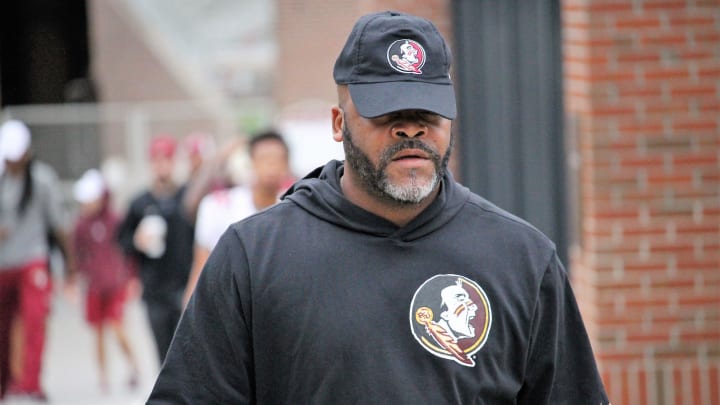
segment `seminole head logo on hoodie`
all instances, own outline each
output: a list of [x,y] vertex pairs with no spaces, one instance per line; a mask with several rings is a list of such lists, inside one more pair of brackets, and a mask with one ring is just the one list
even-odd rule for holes
[[464,366],[473,367],[475,363],[473,356],[486,342],[491,327],[492,317],[490,305],[486,295],[480,286],[470,279],[457,275],[446,274],[434,276],[423,283],[415,292],[410,309],[410,320],[412,333],[420,345],[435,356],[455,361]]

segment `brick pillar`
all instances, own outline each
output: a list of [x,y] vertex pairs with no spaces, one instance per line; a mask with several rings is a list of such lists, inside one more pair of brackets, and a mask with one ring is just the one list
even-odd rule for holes
[[563,9],[566,108],[572,132],[576,135],[580,161],[579,238],[572,254],[573,281],[608,391],[614,404],[720,404],[720,43],[720,3],[716,0],[623,1],[619,0],[564,0]]

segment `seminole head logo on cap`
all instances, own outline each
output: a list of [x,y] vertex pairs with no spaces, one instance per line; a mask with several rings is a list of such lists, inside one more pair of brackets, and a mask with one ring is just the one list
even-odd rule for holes
[[472,357],[486,342],[491,327],[492,315],[487,296],[478,284],[462,276],[446,274],[432,277],[423,283],[416,291],[410,309],[410,320],[412,333],[421,346],[436,356],[454,361],[464,366],[473,367],[476,363]]
[[426,60],[426,54],[424,48],[416,41],[408,39],[395,40],[388,48],[387,53],[387,58],[388,62],[392,68],[401,73],[422,74],[422,68]]

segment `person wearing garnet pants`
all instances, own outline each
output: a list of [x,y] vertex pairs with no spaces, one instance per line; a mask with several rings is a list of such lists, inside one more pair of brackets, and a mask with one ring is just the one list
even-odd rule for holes
[[[63,210],[58,178],[51,167],[33,158],[31,147],[31,134],[29,129],[22,121],[12,120],[0,126],[0,152],[4,161],[4,170],[0,177],[0,399],[10,390],[14,394],[39,399],[46,399],[40,380],[45,339],[46,322],[50,307],[51,279],[48,266],[50,249],[49,238],[55,242],[63,253],[67,281],[74,284],[75,270],[67,223]],[[18,348],[19,370],[11,382],[10,364],[12,327],[19,327],[21,331]]]

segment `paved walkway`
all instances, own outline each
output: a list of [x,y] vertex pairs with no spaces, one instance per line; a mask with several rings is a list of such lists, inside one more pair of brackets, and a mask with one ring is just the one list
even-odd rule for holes
[[[158,369],[158,362],[154,345],[146,318],[143,305],[140,300],[132,300],[126,308],[125,323],[128,334],[141,367],[140,384],[134,391],[127,386],[129,370],[123,358],[116,340],[112,334],[108,334],[106,345],[108,349],[107,359],[109,368],[110,390],[103,394],[99,388],[94,337],[91,328],[84,322],[84,308],[77,304],[70,303],[60,295],[56,295],[49,323],[48,338],[45,354],[42,379],[50,404],[65,405],[137,405],[144,404],[155,380]],[[1,404],[6,405],[34,404],[37,402],[11,397],[6,398]]]

